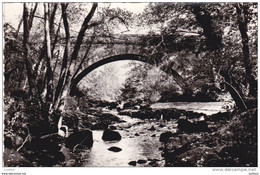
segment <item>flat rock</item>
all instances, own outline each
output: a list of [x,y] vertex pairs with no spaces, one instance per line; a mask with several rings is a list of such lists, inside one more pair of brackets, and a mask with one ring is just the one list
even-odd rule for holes
[[111,147],[107,150],[114,152],[118,152],[122,151],[122,149],[118,147]]
[[147,162],[146,160],[140,159],[136,162],[139,164],[143,164]]
[[137,162],[135,161],[131,161],[127,164],[134,166],[136,166]]

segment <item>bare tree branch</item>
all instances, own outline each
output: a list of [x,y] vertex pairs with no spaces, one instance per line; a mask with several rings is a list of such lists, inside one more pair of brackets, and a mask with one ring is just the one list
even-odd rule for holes
[[60,30],[61,26],[62,16],[61,16],[59,24],[57,29],[53,43],[51,54],[52,52],[52,56],[53,54],[54,50],[58,40]]
[[29,29],[30,31],[33,23],[34,16],[37,9],[38,3],[36,3],[33,9],[31,9],[29,21]]
[[23,20],[23,19],[22,17],[18,25],[15,35],[15,37],[17,37],[22,24]]

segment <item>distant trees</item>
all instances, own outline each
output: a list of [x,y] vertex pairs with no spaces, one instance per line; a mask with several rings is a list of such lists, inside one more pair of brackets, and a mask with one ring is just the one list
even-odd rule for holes
[[150,25],[152,29],[149,36],[144,39],[146,46],[144,52],[148,54],[152,58],[167,61],[188,81],[194,92],[203,90],[219,88],[219,83],[225,83],[232,88],[226,88],[231,94],[238,107],[242,109],[246,108],[246,104],[242,104],[245,98],[256,97],[256,66],[257,57],[256,55],[257,47],[256,43],[257,39],[256,30],[257,32],[257,4],[251,3],[151,3],[145,11],[139,18],[142,19],[141,25]]
[[121,93],[120,88],[121,90],[122,82],[119,80],[117,66],[115,66],[116,63],[113,64],[108,64],[101,67],[100,68],[93,71],[86,76],[82,82],[81,80],[82,83],[78,85],[85,95],[84,99],[85,98],[88,98],[89,100],[104,101],[109,101],[109,102],[113,101],[117,101]]
[[132,62],[132,68],[129,72],[128,77],[126,80],[124,87],[121,89],[122,93],[119,99],[119,100],[124,101],[129,101],[135,103],[144,102],[149,103],[153,103],[158,101],[162,99],[165,92],[172,92],[169,94],[173,95],[180,94],[182,90],[180,86],[176,83],[174,79],[171,75],[167,74],[161,70],[157,67],[148,64],[136,62]]

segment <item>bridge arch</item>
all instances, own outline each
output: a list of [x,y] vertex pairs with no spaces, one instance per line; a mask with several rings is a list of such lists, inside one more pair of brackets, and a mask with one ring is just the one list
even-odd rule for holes
[[[88,74],[97,68],[106,64],[117,61],[126,60],[132,60],[139,61],[151,64],[152,65],[156,64],[150,61],[148,57],[142,55],[134,54],[119,54],[121,55],[116,55],[108,57],[96,62],[89,66],[80,73],[72,80],[70,88],[70,95],[73,96],[74,96],[77,90],[77,86],[80,81]],[[185,94],[192,94],[192,92],[182,76],[178,74],[175,70],[171,68],[172,66],[162,64],[162,65],[159,66],[161,70],[165,72],[170,75],[172,75],[177,84],[182,88]]]

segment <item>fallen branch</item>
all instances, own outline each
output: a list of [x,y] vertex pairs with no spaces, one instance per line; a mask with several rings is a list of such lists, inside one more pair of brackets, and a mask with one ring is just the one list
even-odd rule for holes
[[53,133],[39,137],[42,139],[47,138],[51,136],[57,135],[57,133]]
[[22,147],[23,147],[26,142],[30,140],[31,137],[30,134],[28,127],[26,127],[28,132],[28,134],[26,138],[20,147],[16,149],[18,150],[15,151],[19,152]]

